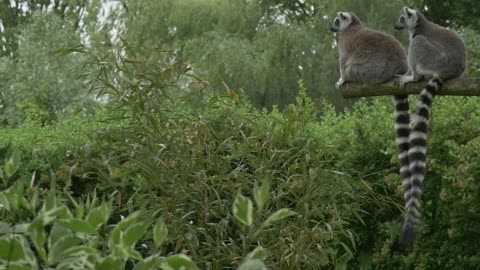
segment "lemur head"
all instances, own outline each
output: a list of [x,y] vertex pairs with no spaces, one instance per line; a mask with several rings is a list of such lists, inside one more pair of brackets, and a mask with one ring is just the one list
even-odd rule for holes
[[335,17],[333,25],[330,27],[330,31],[335,32],[342,32],[349,28],[352,25],[361,23],[357,16],[352,13],[346,12],[338,12],[336,17]]
[[407,8],[409,7],[404,7],[402,10],[402,14],[400,15],[399,20],[395,23],[394,28],[398,30],[407,29],[413,29],[423,20],[423,16],[420,12],[413,9]]

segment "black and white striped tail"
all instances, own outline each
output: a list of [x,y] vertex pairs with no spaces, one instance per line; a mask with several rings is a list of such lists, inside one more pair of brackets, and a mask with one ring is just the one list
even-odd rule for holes
[[409,146],[410,124],[410,117],[409,108],[408,95],[398,95],[394,96],[395,114],[396,143],[398,146],[399,151],[400,171],[400,176],[402,180],[402,185],[404,189],[404,194],[409,193],[410,187],[410,178],[409,163],[408,154]]
[[420,94],[417,109],[417,113],[412,122],[411,131],[409,137],[409,146],[408,155],[410,179],[408,184],[404,185],[404,194],[406,213],[401,236],[400,243],[404,245],[409,245],[415,240],[420,222],[420,201],[422,190],[422,186],[426,173],[426,156],[427,136],[432,100],[443,84],[439,78],[434,78],[429,81],[427,85]]

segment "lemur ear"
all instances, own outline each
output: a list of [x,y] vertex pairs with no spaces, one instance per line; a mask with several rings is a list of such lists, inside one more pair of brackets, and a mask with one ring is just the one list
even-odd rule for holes
[[406,12],[406,14],[410,20],[411,16],[412,18],[413,13],[410,12],[410,9],[406,8],[405,10]]
[[343,20],[346,20],[347,18],[348,17],[343,14],[345,13],[340,12],[339,14]]

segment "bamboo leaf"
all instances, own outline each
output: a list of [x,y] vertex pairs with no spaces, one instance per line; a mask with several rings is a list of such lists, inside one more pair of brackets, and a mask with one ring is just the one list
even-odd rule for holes
[[246,226],[251,226],[253,221],[253,205],[251,200],[245,197],[241,194],[239,193],[236,197],[233,206],[233,213],[236,219]]

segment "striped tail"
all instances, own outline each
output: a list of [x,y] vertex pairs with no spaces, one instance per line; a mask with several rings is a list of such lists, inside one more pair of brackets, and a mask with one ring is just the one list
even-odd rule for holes
[[394,95],[395,115],[396,145],[397,143],[399,151],[400,171],[400,176],[402,180],[402,185],[404,189],[404,194],[409,193],[410,189],[410,180],[409,161],[408,156],[409,146],[410,124],[410,117],[409,108],[408,95]]
[[420,211],[420,201],[422,190],[422,186],[426,173],[426,156],[427,136],[432,100],[443,84],[439,78],[434,78],[429,81],[427,85],[420,94],[419,98],[419,102],[417,106],[417,114],[412,124],[412,129],[409,138],[409,147],[408,154],[410,179],[409,184],[404,185],[405,192],[404,197],[405,201],[406,215],[404,221],[400,243],[403,245],[409,245],[415,240],[419,225],[421,216]]

